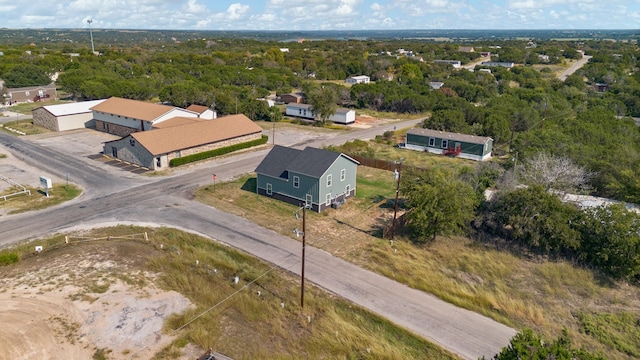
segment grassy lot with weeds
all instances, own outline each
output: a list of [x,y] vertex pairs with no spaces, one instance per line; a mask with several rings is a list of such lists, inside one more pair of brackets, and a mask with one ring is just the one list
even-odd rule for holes
[[[248,255],[204,238],[172,229],[161,228],[153,230],[127,226],[94,230],[82,237],[112,237],[110,241],[95,241],[66,245],[62,234],[38,242],[46,251],[33,255],[33,243],[24,243],[0,252],[0,258],[7,253],[13,254],[21,260],[8,266],[29,266],[30,260],[45,261],[47,256],[77,260],[85,247],[103,253],[104,261],[112,261],[123,265],[115,267],[124,271],[120,274],[104,274],[92,279],[78,279],[78,284],[86,289],[85,298],[79,294],[77,300],[89,301],[107,290],[112,277],[120,278],[129,274],[144,271],[156,274],[155,284],[164,289],[177,291],[187,297],[195,306],[182,314],[174,315],[165,324],[165,332],[175,332],[177,338],[154,359],[173,359],[180,356],[182,348],[189,344],[199,345],[203,350],[210,348],[238,359],[455,359],[456,357],[408,331],[399,328],[388,321],[311,285],[307,285],[304,310],[299,307],[299,282],[297,277]],[[149,240],[113,240],[116,236],[149,231]],[[146,283],[133,279],[131,285],[143,287]],[[237,285],[233,280],[234,276],[240,277]]]
[[37,134],[48,133],[52,131],[39,126],[34,125],[32,119],[24,119],[26,120],[13,121],[5,123],[0,129],[8,133],[16,135],[12,132],[4,128],[8,127],[23,132],[27,135],[32,135]]
[[[68,201],[75,198],[81,194],[81,189],[72,184],[67,185],[61,184],[54,184],[52,189],[49,190],[49,197],[46,197],[44,190],[30,187],[26,187],[31,193],[31,195],[23,194],[11,197],[4,201],[0,198],[0,209],[6,209],[9,214],[19,213],[29,211],[43,209]],[[1,195],[6,195],[22,190],[16,187],[10,187],[0,194]]]
[[[354,263],[413,287],[433,294],[449,302],[485,315],[516,328],[531,328],[549,338],[556,338],[566,327],[575,345],[606,354],[611,359],[635,359],[635,350],[627,350],[627,346],[614,346],[613,343],[632,344],[637,341],[637,333],[617,331],[599,326],[605,336],[586,331],[578,314],[585,313],[605,315],[619,318],[621,314],[631,314],[626,324],[640,324],[640,288],[613,282],[587,269],[576,267],[569,263],[526,259],[464,237],[440,238],[429,244],[416,244],[402,234],[392,243],[381,238],[382,228],[390,223],[393,216],[392,199],[395,193],[393,179],[390,172],[360,166],[358,170],[358,194],[339,209],[329,209],[321,214],[309,213],[307,220],[307,243]],[[295,238],[291,231],[299,225],[293,215],[297,207],[255,194],[255,177],[247,176],[233,182],[216,184],[215,193],[210,186],[199,189],[195,195],[198,200],[226,211],[234,213],[282,234]],[[460,161],[438,157],[436,165],[429,165],[430,154],[417,153],[424,157],[421,161],[428,166],[445,166],[440,161]],[[405,155],[405,161],[414,163],[410,155]],[[466,166],[462,160],[458,166]],[[388,154],[392,159],[396,154]]]

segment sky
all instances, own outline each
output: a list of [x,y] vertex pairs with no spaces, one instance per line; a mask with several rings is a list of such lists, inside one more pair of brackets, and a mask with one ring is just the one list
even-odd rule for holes
[[89,18],[94,29],[163,29],[186,30],[368,30],[423,29],[640,29],[640,0],[396,0],[159,0],[0,0],[0,27],[13,28],[87,28]]

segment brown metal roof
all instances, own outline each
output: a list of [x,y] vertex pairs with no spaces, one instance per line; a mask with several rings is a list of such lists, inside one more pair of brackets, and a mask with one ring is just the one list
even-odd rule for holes
[[151,122],[156,119],[166,114],[176,108],[176,107],[133,100],[115,97],[111,97],[100,104],[91,108],[92,110],[116,115],[125,116],[134,119],[142,120]]
[[153,155],[159,155],[203,145],[217,142],[251,134],[262,132],[262,128],[242,114],[237,114],[221,117],[217,119],[201,121],[182,125],[132,133],[130,136],[135,139]]
[[206,120],[204,120],[199,118],[181,117],[174,117],[152,125],[154,126],[152,127],[157,129],[178,126],[180,126],[197,122],[201,122]]
[[417,135],[421,136],[428,137],[438,138],[477,144],[484,144],[490,140],[490,137],[486,137],[464,134],[448,132],[443,131],[420,128],[412,128],[407,131],[407,134]]
[[208,110],[209,108],[206,106],[199,105],[195,104],[192,104],[185,109],[188,110],[201,114]]

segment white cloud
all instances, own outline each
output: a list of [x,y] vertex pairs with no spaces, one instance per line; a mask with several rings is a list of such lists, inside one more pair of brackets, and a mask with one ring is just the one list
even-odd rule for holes
[[243,5],[239,3],[234,3],[229,6],[227,10],[227,15],[229,16],[230,20],[236,20],[241,18],[244,14],[248,12],[249,8],[250,8],[249,5]]
[[184,4],[182,11],[187,12],[185,13],[200,14],[200,15],[203,13],[208,12],[207,7],[197,3],[197,0],[189,0],[185,6]]

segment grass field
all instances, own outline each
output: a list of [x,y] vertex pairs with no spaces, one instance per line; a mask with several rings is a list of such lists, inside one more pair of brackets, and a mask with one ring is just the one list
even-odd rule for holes
[[[30,191],[31,195],[24,194],[9,198],[5,201],[0,200],[0,209],[7,209],[9,214],[12,214],[47,208],[70,200],[80,195],[82,190],[72,184],[67,185],[63,184],[54,184],[52,189],[49,190],[49,197],[45,196],[44,190],[30,187],[25,187]],[[16,187],[11,187],[0,193],[0,195],[7,195],[22,190]]]
[[[550,338],[556,338],[566,327],[577,346],[605,353],[612,359],[636,359],[636,352],[624,350],[626,346],[615,347],[612,343],[632,344],[640,342],[637,333],[608,330],[602,327],[605,334],[596,336],[583,330],[579,314],[596,314],[600,320],[606,315],[621,318],[618,314],[631,314],[622,318],[627,326],[640,322],[640,288],[620,283],[614,283],[590,271],[565,262],[555,262],[542,259],[526,259],[464,237],[440,238],[428,245],[413,244],[407,237],[397,236],[393,244],[381,238],[382,228],[392,220],[391,198],[394,193],[394,183],[390,172],[359,166],[357,196],[337,210],[331,208],[321,214],[311,213],[307,220],[307,243],[412,287],[426,291],[454,304],[480,313],[517,328],[529,327]],[[234,182],[218,184],[215,192],[209,187],[203,187],[196,194],[196,199],[241,216],[284,235],[294,237],[290,230],[296,227],[295,207],[266,197],[255,194],[255,177],[248,176]]]
[[5,123],[0,129],[4,130],[4,131],[14,135],[16,134],[4,128],[8,127],[23,132],[27,135],[31,135],[51,132],[51,130],[38,126],[34,125],[32,119],[24,119],[26,120],[13,121]]
[[[83,238],[111,236],[111,240],[91,241],[66,244],[63,234],[40,242],[46,251],[35,256],[32,244],[25,244],[0,252],[0,259],[8,258],[21,259],[3,268],[15,274],[19,266],[27,267],[30,261],[43,262],[49,257],[75,259],[82,258],[83,252],[98,249],[112,257],[102,260],[116,262],[121,273],[99,274],[95,277],[80,277],[75,280],[76,285],[86,289],[86,296],[79,294],[76,298],[88,301],[107,289],[111,280],[116,278],[141,287],[148,283],[135,274],[145,271],[155,274],[156,284],[163,289],[176,291],[187,297],[195,306],[184,313],[171,317],[165,325],[165,332],[177,334],[178,338],[154,359],[176,359],[186,344],[195,344],[204,349],[210,348],[239,359],[456,359],[451,354],[367,311],[310,285],[306,286],[305,306],[302,310],[299,305],[299,280],[287,272],[264,263],[255,258],[210,240],[176,230],[163,228],[153,230],[127,226],[99,229],[82,234]],[[149,231],[149,240],[112,240],[116,237]],[[236,285],[232,280],[235,275],[240,279]]]

